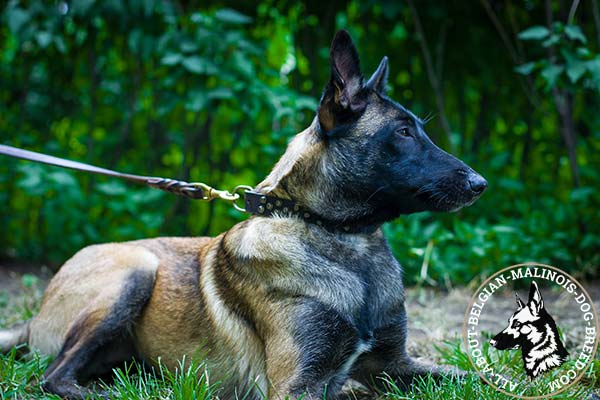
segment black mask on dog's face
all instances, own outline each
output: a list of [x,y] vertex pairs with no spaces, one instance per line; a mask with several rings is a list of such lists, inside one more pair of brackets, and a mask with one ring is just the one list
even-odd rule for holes
[[456,211],[475,202],[487,187],[487,181],[462,161],[440,149],[430,140],[424,129],[424,123],[410,111],[386,96],[386,84],[388,69],[388,57],[384,57],[376,71],[365,84],[362,78],[357,50],[347,32],[339,31],[334,38],[331,48],[331,77],[323,93],[317,115],[321,134],[326,141],[329,160],[335,160],[331,172],[340,186],[340,195],[356,197],[356,201],[368,202],[376,213],[381,213],[381,220],[391,220],[399,215],[422,211]]

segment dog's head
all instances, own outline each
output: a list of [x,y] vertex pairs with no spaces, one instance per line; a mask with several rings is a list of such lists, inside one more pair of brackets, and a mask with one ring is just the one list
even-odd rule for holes
[[542,297],[536,282],[532,281],[530,288],[529,298],[526,305],[516,294],[516,299],[518,308],[509,319],[507,327],[490,340],[490,344],[499,350],[514,349],[521,348],[527,342],[533,344],[538,343],[543,337],[546,332],[545,326],[547,313],[545,311]]
[[284,181],[285,191],[304,206],[331,219],[354,221],[384,222],[400,215],[421,211],[455,211],[474,202],[488,186],[486,180],[463,162],[437,147],[425,133],[424,122],[407,109],[386,96],[386,83],[388,72],[388,60],[385,56],[374,74],[365,82],[361,73],[358,53],[347,31],[339,31],[333,40],[330,52],[331,77],[323,93],[313,125],[294,139],[283,158],[262,187],[275,186]]

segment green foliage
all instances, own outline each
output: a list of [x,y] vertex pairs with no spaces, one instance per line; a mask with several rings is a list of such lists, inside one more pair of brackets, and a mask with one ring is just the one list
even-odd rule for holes
[[[580,26],[571,24],[566,26],[560,22],[555,22],[552,26],[552,31],[545,27],[537,26],[526,29],[517,36],[521,39],[533,41],[543,48],[556,48],[558,52],[555,57],[543,57],[539,60],[522,64],[514,69],[519,73],[525,75],[529,75],[538,70],[547,91],[557,86],[565,86],[576,90],[582,88],[589,88],[600,92],[600,54],[596,54],[586,46],[588,41]],[[575,85],[579,80],[583,81],[579,86]]]
[[[5,9],[3,17],[9,24],[1,28],[4,38],[1,50],[6,62],[0,69],[3,81],[10,83],[0,94],[9,106],[0,112],[0,132],[18,132],[3,138],[3,142],[137,173],[177,177],[186,180],[201,180],[230,188],[241,182],[258,182],[274,162],[289,136],[299,130],[305,116],[302,110],[315,107],[315,101],[281,85],[280,59],[271,65],[266,55],[277,40],[268,43],[247,28],[252,18],[228,8],[177,14],[174,4],[159,2],[132,2],[127,6],[117,2],[87,3],[76,2],[64,16],[54,4],[34,3],[27,7],[12,1]],[[6,159],[0,167],[0,199],[7,205],[1,229],[3,250],[12,256],[61,261],[85,244],[102,241],[131,239],[162,234],[215,234],[232,225],[241,216],[225,213],[222,205],[197,205],[153,191],[114,181]],[[54,57],[68,59],[69,63],[56,63]]]
[[[268,0],[257,4],[208,2],[189,4],[167,1],[131,1],[21,2],[12,0],[2,9],[0,32],[0,142],[128,172],[205,182],[225,188],[260,182],[283,151],[289,138],[311,122],[321,90],[329,76],[328,45],[336,29],[347,28],[356,39],[365,73],[373,70],[383,55],[390,56],[390,96],[421,115],[439,111],[411,9],[405,3],[352,1],[346,4],[281,4]],[[465,8],[452,2],[418,1],[418,11],[428,43],[451,131],[446,135],[438,117],[426,129],[439,146],[449,149],[451,140],[457,154],[487,178],[491,187],[474,206],[452,215],[424,214],[402,217],[385,228],[409,281],[445,285],[465,283],[506,265],[531,260],[553,264],[581,276],[597,276],[600,259],[600,172],[600,57],[593,19],[578,17],[585,13],[583,2],[572,23],[560,22],[558,9],[553,9],[556,21],[547,28],[543,2],[511,3],[494,10],[517,57],[499,45],[501,36],[481,5]],[[3,158],[0,164],[0,251],[3,256],[59,263],[86,244],[163,235],[217,235],[245,217],[221,203],[196,203],[118,181]],[[576,146],[581,185],[575,189],[559,127],[561,121],[549,90],[562,89],[572,97],[571,113],[577,130]]]

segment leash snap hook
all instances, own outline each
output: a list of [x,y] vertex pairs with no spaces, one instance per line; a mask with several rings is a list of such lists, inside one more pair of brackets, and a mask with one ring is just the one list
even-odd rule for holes
[[197,188],[201,188],[204,192],[204,196],[201,200],[210,201],[216,199],[221,199],[234,202],[236,200],[240,197],[239,194],[233,193],[228,192],[230,191],[224,190],[219,190],[212,187],[204,183],[199,182],[195,182],[190,184]]
[[246,191],[251,191],[254,189],[250,186],[246,185],[238,185],[232,190],[233,196],[237,196],[232,202],[234,208],[238,211],[243,212],[247,212],[247,211],[244,207],[240,207],[236,202],[236,200],[240,198],[241,196],[237,193],[242,190],[243,190],[245,194]]

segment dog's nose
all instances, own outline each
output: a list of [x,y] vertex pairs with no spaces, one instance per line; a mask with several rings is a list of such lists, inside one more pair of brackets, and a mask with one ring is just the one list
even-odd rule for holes
[[492,339],[488,342],[494,347],[495,347],[497,343],[497,341],[493,339]]
[[486,180],[480,175],[476,173],[472,172],[468,175],[468,182],[471,190],[476,194],[480,194],[487,188],[488,184]]

